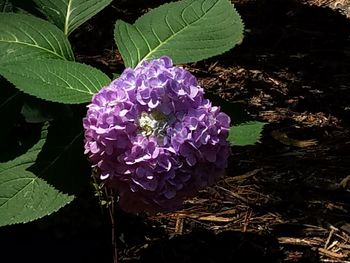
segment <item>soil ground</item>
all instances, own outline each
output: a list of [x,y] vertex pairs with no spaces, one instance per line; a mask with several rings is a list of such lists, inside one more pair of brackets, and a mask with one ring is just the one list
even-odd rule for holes
[[[213,187],[203,190],[194,198],[187,201],[183,210],[172,213],[151,216],[126,214],[121,211],[117,212],[117,225],[119,256],[119,262],[258,262],[350,262],[350,20],[331,9],[305,5],[295,1],[237,1],[236,6],[246,25],[244,42],[229,52],[215,58],[184,66],[192,71],[208,94],[216,94],[226,101],[242,107],[254,119],[266,122],[263,134],[259,143],[253,146],[233,147],[229,168],[226,175]],[[111,254],[110,227],[107,213],[99,207],[97,198],[92,198],[92,191],[88,191],[70,205],[50,217],[25,225],[13,226],[1,232],[1,240],[7,239],[6,244],[2,245],[2,253],[11,256],[11,262],[29,261],[46,262],[112,262]],[[113,4],[86,24],[71,37],[80,61],[92,64],[110,73],[121,71],[123,67],[120,56],[112,41],[113,26],[116,17],[131,22],[149,8],[159,5],[160,1],[134,1],[132,7],[125,2]],[[13,252],[15,248],[19,248],[19,253]]]

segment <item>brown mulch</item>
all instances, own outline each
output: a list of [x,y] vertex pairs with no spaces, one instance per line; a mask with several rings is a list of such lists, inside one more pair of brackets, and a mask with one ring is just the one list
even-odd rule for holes
[[[200,191],[196,197],[186,201],[184,208],[179,211],[151,216],[139,215],[127,215],[119,210],[117,220],[118,245],[120,262],[199,262],[203,263],[248,262],[328,262],[343,263],[350,262],[350,40],[350,20],[340,13],[329,8],[321,8],[316,5],[338,8],[346,13],[347,1],[285,0],[234,0],[246,26],[244,42],[223,55],[201,62],[185,65],[198,79],[209,95],[214,95],[243,109],[253,119],[266,122],[262,137],[256,145],[241,147],[232,147],[232,154],[226,175],[214,186]],[[13,226],[2,232],[0,238],[6,240],[2,254],[11,248],[20,248],[21,253],[9,253],[11,257],[22,256],[29,259],[36,248],[41,250],[32,257],[47,263],[38,256],[47,252],[51,262],[111,262],[110,228],[106,214],[101,217],[97,199],[91,199],[93,193],[89,192],[52,216],[26,225]],[[70,36],[78,60],[99,67],[108,73],[121,72],[123,68],[122,60],[113,42],[113,24],[116,18],[131,22],[150,8],[158,5],[165,1],[122,0],[117,1]],[[301,4],[307,2],[314,5]]]
[[[252,118],[268,123],[265,127],[262,139],[256,146],[234,147],[227,174],[214,186],[200,192],[197,197],[187,201],[183,210],[172,213],[134,219],[139,223],[121,223],[120,230],[121,237],[120,262],[243,262],[265,260],[272,262],[350,262],[350,69],[350,19],[330,9],[300,4],[302,1],[239,1],[234,1],[246,25],[245,38],[242,44],[231,51],[212,59],[185,66],[195,75],[208,93],[216,94],[227,101],[241,105]],[[103,55],[83,55],[80,59],[95,63],[113,72],[123,70],[119,51],[106,48]],[[306,1],[307,3],[341,9],[346,14],[346,1],[341,5],[336,1]],[[141,224],[151,225],[153,229],[158,229],[162,234],[135,234],[135,229]],[[129,12],[123,7],[122,14],[136,14],[132,8]],[[136,12],[142,13],[148,9],[145,5]],[[126,19],[132,21],[129,15]]]
[[[121,251],[122,262],[132,262],[136,260],[163,262],[238,262],[266,259],[272,262],[350,262],[350,107],[350,77],[348,73],[350,68],[350,21],[340,14],[329,9],[303,5],[292,1],[238,1],[237,6],[246,24],[246,35],[242,45],[219,57],[187,66],[199,79],[201,85],[210,93],[214,93],[228,101],[240,103],[254,119],[267,122],[261,142],[253,146],[231,148],[233,153],[227,173],[216,185],[200,192],[197,197],[187,201],[183,210],[168,214],[161,214],[145,219],[166,231],[165,237],[152,239]],[[223,252],[216,247],[223,245],[222,240],[231,245],[232,252]],[[204,251],[204,259],[194,251],[213,250],[216,256]],[[219,253],[225,254],[225,259],[220,259]],[[202,246],[198,240],[210,245]]]
[[350,18],[350,1],[348,0],[303,0],[305,3],[322,7],[328,7],[340,12],[341,13],[345,15],[349,18]]

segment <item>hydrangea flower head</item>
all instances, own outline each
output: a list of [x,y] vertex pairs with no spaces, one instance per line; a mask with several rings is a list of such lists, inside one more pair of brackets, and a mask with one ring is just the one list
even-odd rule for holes
[[127,68],[121,75],[108,86],[101,89],[93,98],[83,122],[85,130],[85,152],[101,178],[108,186],[117,190],[120,196],[119,203],[122,209],[133,212],[142,211],[170,211],[180,207],[184,199],[196,193],[199,189],[213,184],[218,177],[223,174],[229,154],[229,147],[227,141],[230,120],[228,116],[204,97],[203,89],[199,86],[195,77],[183,68],[174,66],[169,57],[161,58],[143,62],[134,69]]

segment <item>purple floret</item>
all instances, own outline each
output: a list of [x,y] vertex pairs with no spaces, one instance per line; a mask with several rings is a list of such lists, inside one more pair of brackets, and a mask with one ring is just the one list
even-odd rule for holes
[[180,208],[184,199],[193,195],[200,189],[213,184],[218,177],[223,174],[229,154],[229,146],[227,142],[230,118],[217,107],[213,106],[209,100],[205,99],[203,90],[198,84],[196,79],[191,73],[180,67],[173,66],[171,59],[167,57],[146,61],[134,69],[127,69],[115,80],[108,86],[101,89],[93,98],[83,122],[85,130],[85,151],[101,179],[105,181],[106,185],[117,190],[120,197],[119,204],[124,210],[133,212],[144,211],[156,212],[161,211],[171,211]]

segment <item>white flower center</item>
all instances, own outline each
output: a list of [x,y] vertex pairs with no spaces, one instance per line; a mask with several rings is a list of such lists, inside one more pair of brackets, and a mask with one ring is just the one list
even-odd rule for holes
[[142,135],[147,136],[154,135],[158,137],[159,135],[160,137],[164,136],[166,127],[167,125],[166,121],[163,115],[158,113],[150,113],[142,112],[140,117],[139,120],[139,128],[141,132]]

